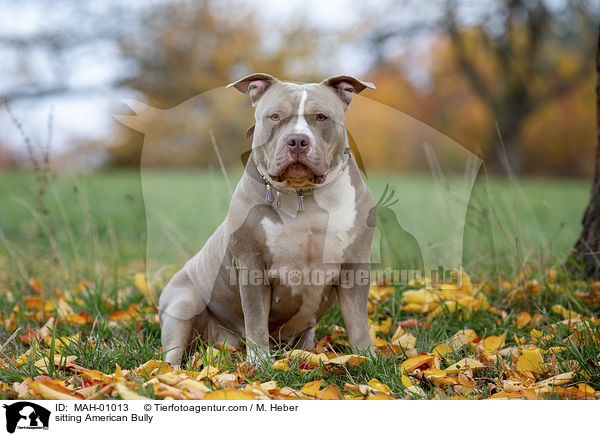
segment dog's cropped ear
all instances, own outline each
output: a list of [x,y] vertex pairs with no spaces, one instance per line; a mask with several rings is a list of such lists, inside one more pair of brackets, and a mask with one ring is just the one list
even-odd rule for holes
[[341,100],[347,105],[349,105],[352,99],[353,93],[361,93],[365,88],[376,89],[374,84],[369,82],[365,82],[350,76],[332,76],[321,83],[332,88],[336,91]]
[[272,76],[262,73],[256,73],[245,77],[235,82],[229,84],[226,88],[232,87],[245,94],[249,94],[253,107],[256,103],[269,87],[278,80]]

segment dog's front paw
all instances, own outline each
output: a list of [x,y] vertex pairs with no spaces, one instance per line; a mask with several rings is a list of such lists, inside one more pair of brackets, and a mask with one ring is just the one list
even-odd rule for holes
[[262,363],[266,362],[270,364],[272,363],[268,350],[262,349],[254,345],[254,346],[248,344],[246,350],[247,348],[247,355],[246,359],[252,366],[256,366]]

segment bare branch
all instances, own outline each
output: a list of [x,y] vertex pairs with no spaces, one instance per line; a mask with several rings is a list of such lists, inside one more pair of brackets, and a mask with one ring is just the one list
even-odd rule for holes
[[447,27],[448,33],[455,48],[455,52],[462,69],[475,90],[484,101],[493,105],[494,100],[493,96],[488,89],[488,87],[479,71],[475,66],[472,58],[467,55],[465,46],[463,33],[458,29],[455,15],[449,3],[448,5],[446,17],[448,25]]

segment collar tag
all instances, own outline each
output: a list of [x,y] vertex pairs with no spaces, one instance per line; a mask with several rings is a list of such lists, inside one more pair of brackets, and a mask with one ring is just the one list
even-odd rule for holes
[[303,206],[304,195],[302,190],[299,190],[297,196],[298,200],[298,204],[297,211],[300,212],[304,211],[304,204]]
[[349,139],[347,130],[344,126],[345,145],[345,149],[348,150],[350,149]]

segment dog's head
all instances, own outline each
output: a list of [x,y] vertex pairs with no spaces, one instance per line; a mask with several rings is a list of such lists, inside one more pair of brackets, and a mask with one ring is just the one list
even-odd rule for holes
[[352,99],[353,93],[358,93],[367,88],[375,89],[374,85],[349,76],[334,76],[320,83],[298,84],[283,82],[267,74],[253,74],[229,85],[249,96],[255,109],[255,120],[253,146],[254,160],[273,185],[280,188],[309,189],[324,184],[331,175],[331,171],[341,162],[346,144],[344,124],[345,113]]

